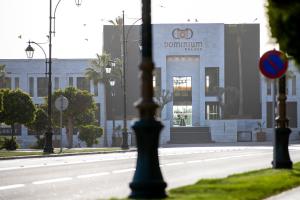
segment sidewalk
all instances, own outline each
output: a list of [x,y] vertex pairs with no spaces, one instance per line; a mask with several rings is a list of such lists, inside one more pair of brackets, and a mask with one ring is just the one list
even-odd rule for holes
[[281,193],[277,195],[270,197],[264,200],[299,200],[300,198],[300,187],[298,187],[293,189],[292,189]]
[[[21,159],[34,158],[53,157],[71,156],[82,155],[100,154],[119,153],[133,152],[137,150],[136,149],[135,147],[132,147],[127,150],[120,150],[108,151],[104,151],[98,150],[100,151],[83,152],[65,153],[60,153],[62,154],[57,153],[53,154],[35,155],[14,156],[8,157],[0,157],[0,161],[2,160]],[[43,150],[29,149],[18,149],[17,152],[40,152]],[[72,150],[80,149],[81,150],[86,150],[91,149],[93,148],[73,148]]]

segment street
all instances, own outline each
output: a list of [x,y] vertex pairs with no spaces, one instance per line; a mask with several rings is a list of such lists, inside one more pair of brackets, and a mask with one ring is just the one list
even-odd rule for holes
[[[57,157],[4,160],[0,161],[0,199],[6,200],[11,199],[107,199],[113,197],[126,197],[130,192],[128,184],[132,179],[134,171],[136,158],[136,152],[128,152],[126,153],[119,153]],[[193,183],[201,178],[211,178],[222,177],[232,174],[252,170],[271,167],[272,155],[272,146],[215,146],[213,147],[192,147],[160,148],[159,150],[161,167],[164,178],[168,185],[168,189]],[[290,155],[293,162],[300,161],[300,145],[290,145]]]

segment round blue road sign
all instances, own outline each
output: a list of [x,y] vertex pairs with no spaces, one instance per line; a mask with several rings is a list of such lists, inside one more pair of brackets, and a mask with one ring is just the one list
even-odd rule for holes
[[266,77],[271,79],[275,79],[281,77],[286,71],[288,67],[288,60],[286,56],[283,52],[275,50],[265,52],[261,58],[260,57],[259,68],[260,72]]

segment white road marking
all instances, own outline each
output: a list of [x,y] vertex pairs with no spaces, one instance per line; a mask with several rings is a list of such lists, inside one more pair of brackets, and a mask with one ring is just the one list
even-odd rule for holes
[[36,185],[40,184],[44,184],[51,183],[60,182],[72,180],[72,178],[70,177],[62,177],[64,178],[51,179],[39,181],[32,182],[32,184],[36,184]]
[[14,184],[14,185],[0,186],[0,190],[1,190],[13,189],[23,187],[26,185],[22,184]]
[[107,172],[103,172],[99,173],[96,173],[92,174],[80,175],[76,177],[80,179],[83,178],[98,177],[99,176],[109,175],[111,173]]
[[174,163],[168,163],[164,165],[166,166],[171,166],[182,165],[186,162],[176,162]]
[[121,173],[128,172],[135,171],[135,168],[127,168],[129,169],[115,170],[111,172],[116,174],[117,173]]

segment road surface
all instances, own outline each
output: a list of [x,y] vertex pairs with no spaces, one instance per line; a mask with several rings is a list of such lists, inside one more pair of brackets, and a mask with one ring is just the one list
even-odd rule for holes
[[[128,152],[126,153],[119,153],[88,155],[83,155],[64,157],[35,158],[27,159],[5,160],[0,161],[0,199],[2,200],[23,199],[21,200],[44,199],[107,199],[113,197],[126,197],[130,192],[128,185],[131,182],[135,168],[136,156],[136,152]],[[247,146],[215,146],[213,147],[195,147],[159,148],[160,159],[160,163],[164,179],[168,185],[168,189],[184,185],[191,184],[202,178],[209,178],[224,177],[231,174],[252,170],[271,167],[272,155],[272,146],[257,146],[253,147]],[[293,162],[300,161],[300,145],[290,145],[290,154]]]

